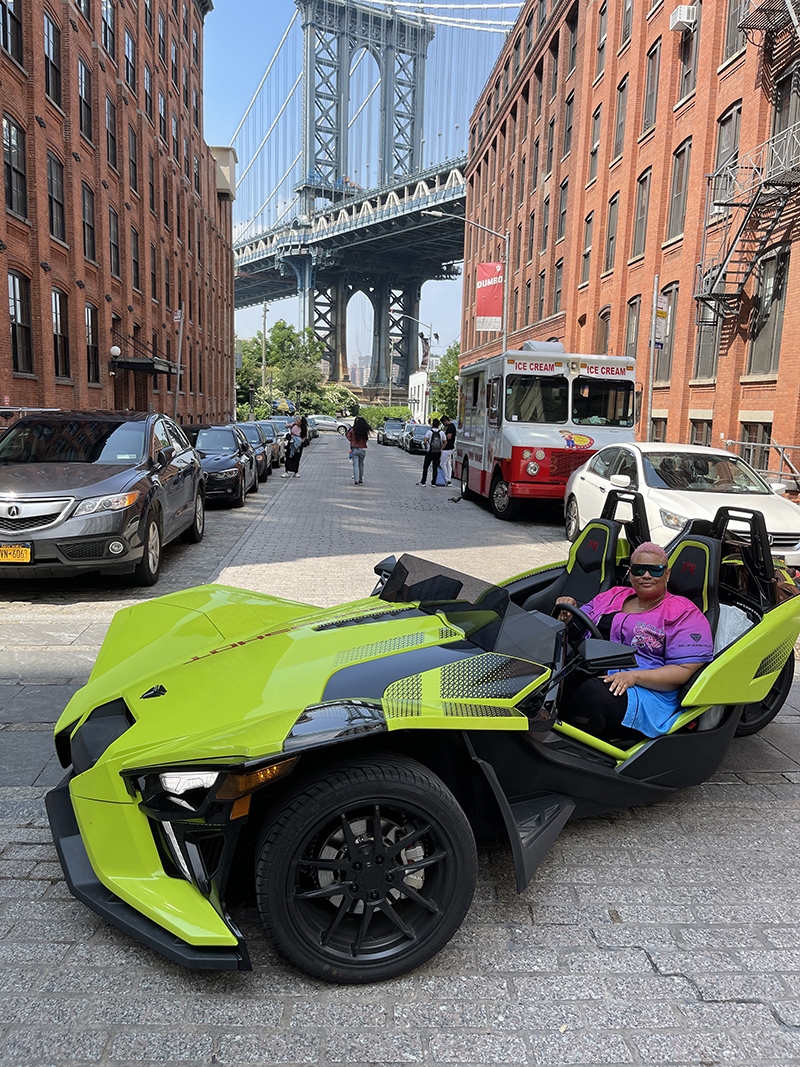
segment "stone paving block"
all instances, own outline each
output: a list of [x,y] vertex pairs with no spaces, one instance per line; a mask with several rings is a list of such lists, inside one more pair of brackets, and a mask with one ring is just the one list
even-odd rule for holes
[[458,976],[453,978],[435,977],[421,977],[417,985],[416,999],[445,1000],[494,1000],[507,997],[509,993],[509,982],[505,979],[486,976],[480,977]]
[[492,1005],[488,1008],[493,1029],[521,1031],[575,1030],[583,1027],[583,1004],[580,1009],[571,1005],[544,1003],[540,1001],[524,1001],[517,1003],[511,1003],[504,1005]]
[[614,922],[601,927],[593,928],[592,932],[595,945],[599,948],[614,948],[630,946],[640,946],[645,948],[662,947],[677,947],[676,937],[671,927],[645,923]]
[[117,995],[97,997],[87,1003],[80,1020],[80,1025],[98,1026],[165,1025],[169,1026],[184,1025],[188,1020],[183,1004],[179,1001],[164,1001],[128,996],[125,992]]
[[0,942],[0,964],[31,964],[48,965],[58,963],[66,954],[69,950],[66,944],[53,945],[40,943],[19,943],[6,941]]
[[291,1008],[290,1025],[294,1027],[301,1026],[312,1028],[320,1028],[329,1033],[344,1029],[361,1028],[367,1030],[377,1027],[383,1029],[387,1025],[388,1010],[386,1005],[367,1001],[360,997],[357,1002],[332,1003],[307,1001],[293,1004]]
[[148,1061],[159,1063],[178,1061],[209,1062],[213,1049],[211,1035],[180,1032],[167,1032],[137,1031],[131,1029],[115,1036],[112,1040],[109,1056],[111,1060]]
[[70,1029],[78,1016],[88,1003],[86,999],[76,998],[43,998],[39,996],[30,996],[22,999],[23,1003],[18,1008],[17,1022],[22,1025],[38,1024],[43,1027],[56,1027]]
[[789,950],[743,950],[736,953],[740,960],[743,967],[746,971],[775,972],[800,972],[800,950],[793,951]]
[[717,951],[675,952],[656,950],[651,955],[652,962],[660,973],[694,975],[707,973],[730,972],[740,972],[745,969],[736,952],[726,953]]
[[[41,979],[40,992],[44,994],[70,994],[83,993],[102,994],[113,994],[112,999],[127,997],[136,990],[137,978],[133,973],[122,971],[117,968],[110,970],[78,970],[61,967],[47,974]],[[90,1002],[99,1004],[101,999]]]
[[589,1035],[567,1032],[563,1034],[544,1035],[534,1034],[529,1039],[534,1058],[533,1062],[544,1067],[553,1067],[564,1064],[622,1064],[634,1062],[630,1048],[622,1037],[615,1035]]
[[[219,1041],[215,1062],[236,1065],[243,1064],[297,1064],[315,1064],[320,1062],[320,1052],[321,1038],[309,1035],[292,1035],[288,1036],[265,1034],[223,1034]],[[398,1057],[398,1062],[421,1062],[421,1055],[413,1059],[402,1059]]]
[[[762,946],[763,942],[757,928],[753,927],[682,927],[675,935],[685,949],[739,948],[753,948]],[[763,937],[770,938],[769,928],[764,928]]]
[[677,1002],[697,1000],[699,995],[695,984],[683,976],[660,975],[653,974],[636,976],[609,976],[603,977],[601,999],[607,995],[611,1000],[634,1001],[673,1001]]
[[778,976],[769,974],[753,975],[729,974],[710,976],[697,974],[696,985],[699,995],[705,1000],[722,1000],[745,999],[770,1001],[785,998],[787,988]]
[[652,973],[653,968],[646,953],[642,950],[622,948],[604,951],[569,953],[564,957],[571,973],[589,974]]
[[790,1056],[797,1062],[800,1057],[800,1033],[782,1032],[773,1029],[768,1031],[762,1030],[756,1030],[742,1033],[738,1038],[743,1050],[745,1060],[759,1058],[764,1061]]
[[719,1029],[721,1026],[748,1030],[759,1029],[768,1030],[779,1025],[768,1005],[756,1003],[711,1003],[695,1002],[679,1004],[678,1009],[680,1014],[695,1028]]
[[41,968],[35,967],[24,967],[4,966],[0,971],[0,992],[5,993],[24,994],[34,987],[41,978]]
[[78,1060],[98,1061],[102,1056],[107,1037],[105,1032],[86,1032],[82,1033],[66,1032],[60,1028],[53,1030],[11,1030],[6,1033],[4,1041],[0,1049],[0,1063],[15,1064],[37,1064],[46,1065]]
[[560,1002],[595,1000],[603,999],[605,995],[604,987],[598,978],[586,976],[568,975],[553,975],[546,977],[537,978],[519,977],[514,978],[514,985],[520,998],[530,1002],[554,1000]]
[[333,1063],[387,1064],[424,1062],[424,1053],[422,1043],[419,1037],[402,1033],[394,1034],[385,1032],[381,1034],[371,1035],[343,1032],[328,1038],[325,1043],[325,1054],[328,1060]]
[[524,1041],[518,1037],[495,1034],[444,1034],[433,1035],[430,1040],[431,1062],[438,1063],[484,1064],[488,1063],[503,1064],[527,1064],[527,1050]]
[[[395,1003],[393,1010],[393,1020],[396,1027],[414,1030],[431,1029],[440,1030],[454,1027],[485,1028],[488,1024],[487,1007],[481,1004],[476,1004],[469,1001],[443,1003],[433,1002]],[[493,1014],[501,1010],[492,1006],[491,1010]]]
[[712,1064],[741,1061],[742,1049],[724,1032],[717,1033],[663,1034],[633,1037],[632,1042],[644,1064],[652,1064],[665,1062],[695,1064],[712,1063]]
[[626,1002],[620,1001],[612,1004],[589,1004],[583,1007],[582,1012],[584,1024],[587,1028],[597,1031],[633,1030],[674,1028],[679,1020],[672,1005],[660,1001],[644,1005],[637,1002]]
[[800,1004],[796,1001],[782,1001],[773,1003],[773,1007],[781,1023],[786,1026],[794,1027],[800,1029]]
[[800,948],[800,929],[795,927],[787,928],[782,928],[766,926],[763,930],[763,936],[766,942],[777,948]]

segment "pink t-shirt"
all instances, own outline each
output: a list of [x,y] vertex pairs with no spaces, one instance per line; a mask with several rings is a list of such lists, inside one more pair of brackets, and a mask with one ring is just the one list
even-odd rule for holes
[[582,608],[595,622],[605,615],[615,613],[611,622],[610,640],[633,646],[640,669],[650,669],[666,665],[710,661],[713,657],[713,639],[708,621],[699,609],[688,599],[668,592],[663,600],[652,610],[634,614],[626,614],[622,611],[625,601],[636,595],[631,587],[615,587],[597,595]]

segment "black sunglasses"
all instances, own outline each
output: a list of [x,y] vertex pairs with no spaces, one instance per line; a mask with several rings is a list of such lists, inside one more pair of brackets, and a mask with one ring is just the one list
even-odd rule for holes
[[630,565],[629,570],[632,575],[638,577],[642,577],[645,573],[649,573],[654,578],[659,578],[663,577],[667,570],[668,564],[636,563]]

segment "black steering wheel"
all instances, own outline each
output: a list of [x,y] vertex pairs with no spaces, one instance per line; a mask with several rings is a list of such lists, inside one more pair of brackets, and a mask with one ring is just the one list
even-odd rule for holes
[[596,624],[588,615],[575,605],[561,602],[554,605],[550,615],[557,618],[561,611],[564,610],[572,614],[573,620],[583,624],[585,628],[589,630],[592,636],[603,641],[603,637]]

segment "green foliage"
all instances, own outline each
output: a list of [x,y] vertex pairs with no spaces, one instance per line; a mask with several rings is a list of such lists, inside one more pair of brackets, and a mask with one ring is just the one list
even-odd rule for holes
[[[279,320],[268,330],[265,345],[262,332],[258,331],[255,337],[242,341],[242,369],[236,372],[237,405],[245,405],[249,411],[249,382],[253,381],[259,393],[262,379],[262,355],[265,360],[266,398],[263,402],[266,407],[266,418],[271,412],[269,408],[269,378],[271,374],[273,383],[273,395],[276,399],[283,396],[295,403],[297,383],[301,382],[301,405],[310,411],[322,396],[320,388],[323,378],[318,365],[324,353],[324,346],[309,328],[301,334],[283,320]],[[256,400],[257,412],[260,401]]]
[[364,417],[372,429],[376,429],[381,426],[386,418],[399,418],[407,421],[411,416],[409,407],[399,406],[370,406],[368,407],[362,407],[359,414]]
[[360,406],[358,398],[342,383],[329,383],[322,387],[323,397],[318,408],[314,409],[320,414],[336,416],[342,411],[346,411],[349,415],[354,416],[360,414]]
[[435,377],[431,381],[431,394],[430,398],[431,418],[436,417],[441,418],[441,414],[447,414],[450,418],[455,419],[457,414],[458,388],[459,361],[460,345],[458,341],[454,341],[449,345],[436,370]]

